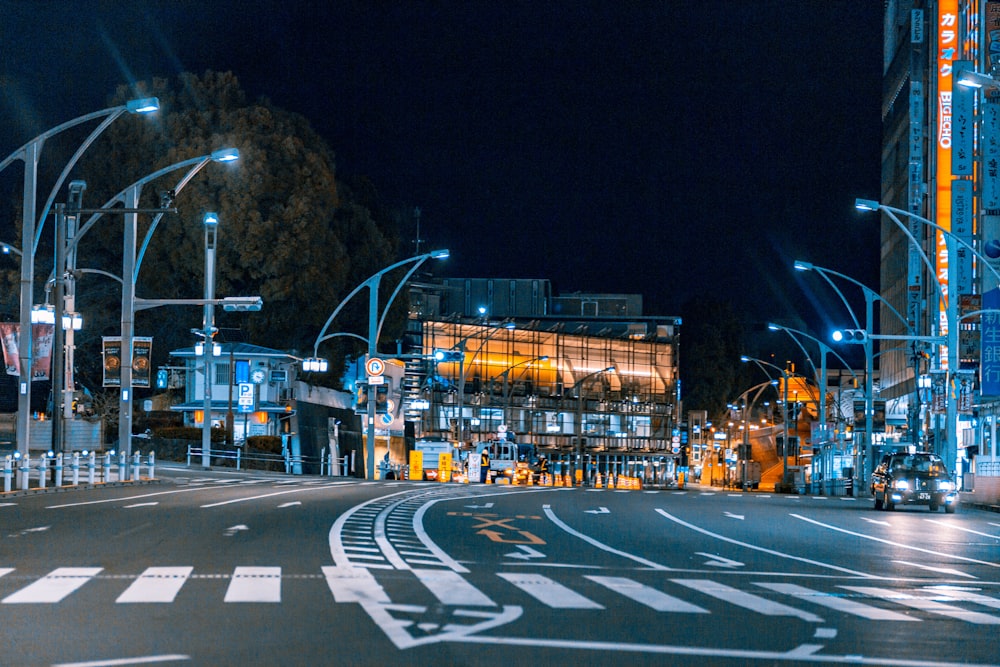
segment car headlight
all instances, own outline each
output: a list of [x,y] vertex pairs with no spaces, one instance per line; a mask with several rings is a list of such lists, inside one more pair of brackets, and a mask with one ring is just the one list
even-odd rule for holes
[[906,490],[910,487],[908,481],[904,479],[895,480],[893,484],[893,488],[900,490]]
[[952,481],[948,480],[939,481],[937,486],[939,490],[946,491],[952,491],[955,489],[955,485]]

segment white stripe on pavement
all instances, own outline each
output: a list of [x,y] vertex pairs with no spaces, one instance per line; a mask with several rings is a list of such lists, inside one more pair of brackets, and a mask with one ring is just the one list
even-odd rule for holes
[[918,597],[899,591],[874,587],[856,586],[840,586],[843,588],[917,609],[979,625],[1000,625],[1000,617],[978,612],[962,609],[941,603],[933,599]]
[[848,598],[841,597],[835,594],[824,593],[794,584],[780,583],[766,583],[756,582],[757,585],[779,593],[785,594],[832,609],[871,620],[904,621],[919,621],[920,619],[893,611],[870,606]]
[[239,567],[235,569],[224,599],[226,603],[258,602],[265,603],[277,603],[281,601],[281,567],[267,567],[251,566],[249,567]]
[[66,567],[56,569],[30,585],[7,597],[2,600],[2,604],[45,603],[57,603],[95,577],[103,568],[98,567],[92,568]]
[[686,587],[761,614],[772,616],[791,616],[800,618],[804,621],[822,623],[824,619],[811,613],[788,606],[711,580],[691,579],[672,579],[672,581]]
[[497,606],[495,602],[463,578],[461,574],[450,570],[436,569],[411,569],[420,581],[442,604],[460,606]]
[[709,613],[706,609],[669,595],[651,587],[639,583],[627,578],[590,575],[583,575],[588,579],[608,588],[632,600],[645,605],[657,611],[688,613]]
[[117,598],[116,603],[171,603],[191,575],[193,567],[180,566],[182,567],[149,567]]
[[547,606],[558,609],[603,609],[603,606],[542,575],[527,573],[496,573],[502,578],[522,590]]

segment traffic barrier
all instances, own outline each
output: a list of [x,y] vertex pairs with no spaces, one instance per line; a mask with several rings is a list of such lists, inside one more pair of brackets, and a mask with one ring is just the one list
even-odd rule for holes
[[12,475],[13,475],[12,464],[12,457],[6,454],[4,462],[3,474],[4,482],[4,492],[6,493],[11,491]]

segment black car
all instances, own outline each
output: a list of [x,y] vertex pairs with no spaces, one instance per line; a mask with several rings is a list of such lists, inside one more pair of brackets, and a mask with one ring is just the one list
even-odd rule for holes
[[942,506],[948,514],[956,511],[959,500],[955,484],[941,458],[935,454],[927,452],[893,452],[885,455],[872,473],[871,488],[876,510],[893,510],[896,504],[927,505],[932,513]]

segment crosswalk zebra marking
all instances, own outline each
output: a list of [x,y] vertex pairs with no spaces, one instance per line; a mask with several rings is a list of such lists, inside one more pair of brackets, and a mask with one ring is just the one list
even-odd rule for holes
[[764,615],[779,616],[794,616],[808,622],[822,623],[823,619],[815,614],[773,601],[711,580],[695,579],[672,579],[672,581],[691,589]]
[[53,571],[26,587],[1,600],[3,604],[48,603],[54,603],[59,602],[89,581],[104,569],[99,567],[88,568],[84,567],[62,567]]
[[116,603],[171,603],[189,578],[193,570],[189,565],[179,567],[149,567],[117,598]]
[[906,621],[919,621],[919,619],[896,612],[867,605],[854,600],[816,591],[796,584],[755,582],[758,586],[832,609],[871,620]]
[[497,607],[496,603],[485,594],[467,581],[458,573],[451,570],[435,569],[412,569],[413,573],[420,581],[442,604],[458,606],[484,606]]
[[281,567],[270,567],[250,566],[250,567],[236,567],[223,601],[229,603],[257,602],[262,603],[279,603],[281,599]]
[[593,581],[617,593],[634,601],[645,605],[657,611],[688,613],[709,613],[708,610],[627,578],[592,575],[584,575],[586,579]]
[[506,573],[502,572],[496,574],[549,607],[557,609],[603,609],[603,606],[581,595],[561,584],[549,578],[542,575],[527,573]]
[[892,602],[923,611],[961,620],[978,625],[1000,625],[1000,617],[975,611],[967,610],[944,604],[933,599],[915,596],[899,591],[874,587],[858,586],[841,586],[843,588],[873,597],[892,601]]

